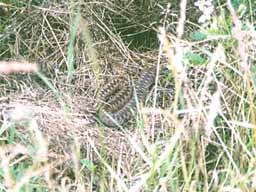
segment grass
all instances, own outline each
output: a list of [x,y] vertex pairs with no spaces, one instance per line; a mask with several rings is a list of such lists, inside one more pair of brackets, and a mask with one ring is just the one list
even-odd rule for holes
[[[167,2],[163,0],[159,2],[141,3],[123,1],[119,4],[113,1],[95,1],[64,3],[45,1],[32,1],[28,3],[18,3],[14,1],[4,1],[0,6],[4,14],[0,24],[0,61],[18,60],[22,58],[28,61],[35,61],[41,68],[36,73],[0,74],[1,88],[0,108],[1,114],[0,141],[0,191],[220,191],[256,191],[255,156],[255,52],[256,36],[254,20],[255,3],[251,1],[215,1],[214,13],[208,25],[198,24],[199,12],[185,15],[185,11],[197,9],[194,5],[183,0],[180,7],[176,4],[167,9]],[[97,99],[98,90],[108,81],[120,75],[129,75],[135,82],[144,68],[153,65],[160,68],[155,83],[149,91],[144,103],[138,103],[138,112],[132,123],[118,129],[112,128],[93,122]],[[187,68],[194,68],[192,72]]]

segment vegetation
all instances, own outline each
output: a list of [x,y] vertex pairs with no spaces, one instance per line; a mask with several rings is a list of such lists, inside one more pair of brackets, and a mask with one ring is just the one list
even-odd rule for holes
[[[235,191],[256,191],[256,156],[255,152],[256,138],[256,118],[255,114],[256,76],[255,56],[256,42],[255,20],[256,2],[251,0],[181,1],[154,0],[146,1],[111,0],[59,1],[37,0],[25,1],[5,0],[0,3],[0,118],[0,191],[218,191],[222,192]],[[135,84],[143,70],[153,66],[157,68],[156,82],[149,91],[144,103],[138,103],[138,113],[134,113],[134,120],[116,128],[107,127],[95,118],[97,98],[97,94],[106,82],[119,76],[128,75],[131,82]]]

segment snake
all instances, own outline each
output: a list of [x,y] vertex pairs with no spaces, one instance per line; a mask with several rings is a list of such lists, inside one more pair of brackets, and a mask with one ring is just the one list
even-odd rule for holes
[[129,121],[129,120],[133,118],[136,113],[137,103],[143,102],[144,99],[150,88],[154,82],[156,75],[156,67],[151,67],[146,70],[142,71],[137,81],[134,86],[130,85],[128,79],[124,78],[114,79],[105,85],[101,90],[99,94],[99,97],[103,104],[102,105],[99,110],[99,115],[101,122],[105,125],[109,127],[117,127],[118,125],[122,125]]

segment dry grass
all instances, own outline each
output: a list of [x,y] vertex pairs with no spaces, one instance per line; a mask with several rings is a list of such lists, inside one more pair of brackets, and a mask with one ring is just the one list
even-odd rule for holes
[[[0,191],[29,191],[33,190],[80,191],[250,191],[256,190],[255,159],[255,60],[255,31],[250,23],[239,17],[232,7],[230,1],[216,8],[216,17],[212,21],[218,28],[202,27],[190,22],[191,18],[184,12],[193,6],[181,0],[179,9],[175,6],[173,12],[163,7],[168,7],[163,1],[161,5],[156,3],[143,4],[122,0],[124,1],[95,1],[66,3],[48,2],[38,5],[24,3],[11,5],[0,3],[0,7],[8,20],[4,25],[5,31],[0,37],[1,62],[5,64],[14,61],[26,60],[28,64],[35,63],[41,68],[39,73],[37,68],[22,68],[18,62],[0,71],[1,87],[0,109],[1,113],[0,142]],[[138,113],[134,122],[120,129],[109,128],[97,122],[95,116],[98,90],[106,81],[120,75],[128,75],[135,80],[144,68],[156,65],[158,70],[156,80],[144,103],[138,104]],[[162,11],[158,20],[164,27],[156,28],[155,21],[146,15],[156,16],[153,9]],[[203,40],[193,41],[188,35],[196,31],[207,35]],[[157,32],[160,45],[149,47],[145,41],[150,41],[154,36],[145,36],[153,33],[157,43]],[[190,73],[190,65],[200,75]],[[230,19],[224,18],[224,10],[227,15],[231,14]],[[128,42],[132,36],[135,42]],[[188,51],[194,54],[186,57]],[[203,60],[202,64],[198,61],[198,57]],[[169,31],[176,32],[173,36]],[[243,24],[248,27],[242,29]]]

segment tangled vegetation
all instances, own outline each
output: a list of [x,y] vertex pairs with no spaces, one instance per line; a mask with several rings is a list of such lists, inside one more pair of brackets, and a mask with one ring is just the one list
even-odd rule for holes
[[[218,191],[222,192],[235,191],[256,191],[256,156],[255,152],[256,138],[256,118],[255,114],[256,76],[255,56],[256,42],[255,20],[256,4],[253,0],[182,1],[152,0],[145,1],[109,0],[59,1],[37,0],[25,1],[5,0],[0,3],[0,126],[0,191]],[[137,109],[131,122],[114,128],[105,126],[96,116],[99,91],[108,81],[125,76],[133,86],[144,71],[154,66],[156,70],[155,81],[143,102],[137,102]]]

